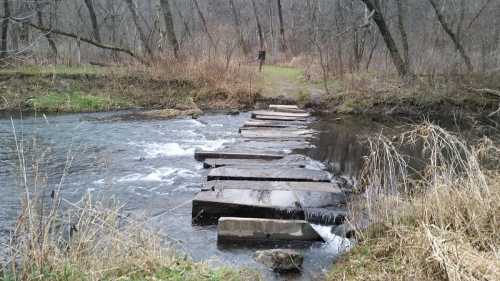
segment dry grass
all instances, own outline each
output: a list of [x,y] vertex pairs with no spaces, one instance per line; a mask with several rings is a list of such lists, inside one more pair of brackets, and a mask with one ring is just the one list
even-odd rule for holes
[[193,101],[202,108],[215,109],[226,109],[249,108],[253,106],[258,96],[257,89],[255,85],[257,77],[256,69],[250,65],[241,63],[241,59],[233,59],[228,61],[221,57],[210,58],[212,59],[202,59],[186,58],[182,60],[178,60],[171,58],[165,58],[144,69],[144,71],[154,79],[158,79],[180,81],[188,81],[193,84],[197,91],[193,93]]
[[[372,153],[367,159],[367,169],[364,174],[364,196],[354,204],[353,212],[358,218],[363,217],[370,225],[366,230],[360,232],[361,241],[359,246],[338,263],[330,274],[327,280],[500,280],[500,175],[497,171],[489,172],[485,175],[480,166],[481,155],[486,151],[498,151],[497,147],[486,145],[471,147],[458,137],[432,124],[426,124],[398,137],[396,142],[392,142],[382,137],[372,140]],[[401,145],[412,145],[418,147],[421,152],[425,164],[420,173],[409,173],[404,156],[399,153]]]

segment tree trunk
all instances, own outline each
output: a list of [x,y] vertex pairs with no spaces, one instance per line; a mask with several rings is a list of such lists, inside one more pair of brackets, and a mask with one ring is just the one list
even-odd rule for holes
[[260,46],[259,53],[259,71],[262,71],[262,69],[265,59],[265,46],[262,28],[260,21],[256,4],[255,5],[255,0],[252,0],[252,4],[255,18],[256,22],[259,39]]
[[195,7],[202,23],[202,26],[209,40],[211,46],[214,48],[215,52],[217,52],[217,47],[214,40],[210,33],[208,29],[207,23],[203,13],[200,8],[197,0],[193,0]]
[[255,3],[255,0],[252,0],[252,4],[255,18],[257,27],[257,30],[259,38],[259,42],[260,50],[263,51],[265,47],[264,37],[263,34],[262,27],[261,25],[257,7]]
[[101,36],[100,37],[99,27],[96,14],[93,3],[93,0],[84,0],[86,6],[89,12],[91,22],[93,31],[93,34],[94,38],[97,42],[102,43]]
[[137,12],[133,0],[124,0],[126,3],[129,10],[132,15],[132,18],[139,34],[139,36],[148,55],[151,57],[153,56],[153,52],[151,47],[150,46],[147,36],[145,32],[141,26]]
[[183,24],[184,28],[183,34],[182,35],[178,41],[179,47],[180,49],[180,46],[186,37],[192,38],[192,34],[191,29],[189,26],[189,22],[186,20],[185,16],[181,13],[180,9],[176,6],[175,1],[172,4],[172,8],[174,9],[181,20]]
[[[344,72],[343,53],[343,42],[339,38],[335,41],[337,41],[337,56],[338,74],[342,77],[344,76]],[[344,24],[344,16],[341,4],[341,0],[337,0],[336,3],[336,11],[335,20],[337,31],[337,33],[340,33],[341,28]]]
[[405,78],[409,74],[408,67],[404,62],[400,54],[396,44],[388,27],[385,20],[380,8],[379,0],[360,0],[364,2],[370,13],[373,13],[373,19],[377,26],[385,42],[387,48],[390,54],[392,61],[396,68],[398,73],[401,78]]
[[406,14],[407,8],[407,4],[406,0],[396,0],[397,7],[398,13],[398,25],[402,43],[404,60],[409,72],[411,72],[411,66],[409,50],[408,36],[407,35],[405,25],[405,20],[407,13]]
[[279,21],[280,39],[281,52],[286,52],[288,49],[286,41],[284,24],[281,0],[277,0],[278,11]]
[[11,0],[4,0],[3,2],[4,14],[4,18],[2,19],[0,45],[0,59],[4,59],[7,58],[8,54],[8,35],[10,20],[10,12],[9,1]]
[[473,72],[473,66],[469,56],[468,55],[460,41],[458,37],[452,30],[446,21],[446,20],[437,5],[436,0],[428,0],[431,5],[432,6],[441,25],[443,29],[453,42],[457,51],[458,51],[464,61],[469,72]]
[[168,39],[173,50],[175,58],[179,58],[179,45],[175,32],[175,28],[172,14],[169,1],[167,0],[160,0],[160,2],[164,17]]
[[234,3],[234,0],[229,0],[229,4],[230,4],[233,16],[234,26],[235,24],[235,30],[237,34],[239,40],[239,44],[241,48],[244,55],[247,56],[250,52],[248,45],[243,35],[241,28],[241,23],[238,12]]
[[[54,60],[53,63],[56,64],[57,62],[58,50],[51,33],[46,33],[45,36],[52,51]],[[38,25],[40,26],[44,26],[43,16],[42,11],[42,5],[40,4],[40,0],[35,0],[37,1],[36,5],[37,13],[37,17]],[[51,24],[49,24],[49,28],[52,28]]]

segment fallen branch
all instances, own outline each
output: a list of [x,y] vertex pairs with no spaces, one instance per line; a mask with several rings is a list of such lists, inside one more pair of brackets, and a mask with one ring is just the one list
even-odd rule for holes
[[55,34],[72,38],[79,40],[99,48],[119,52],[125,53],[141,62],[145,62],[140,58],[135,54],[135,53],[128,49],[123,48],[110,45],[103,44],[84,37],[79,36],[75,34],[59,30],[53,28],[49,28],[35,24],[30,22],[22,21],[18,19],[10,17],[9,19],[15,22],[26,24],[34,28],[43,32]]
[[498,90],[491,89],[485,88],[480,89],[470,88],[465,88],[468,90],[478,94],[488,95],[492,95],[500,98],[500,91]]
[[487,116],[490,117],[490,118],[499,113],[500,113],[500,104],[499,107],[496,111],[492,112]]

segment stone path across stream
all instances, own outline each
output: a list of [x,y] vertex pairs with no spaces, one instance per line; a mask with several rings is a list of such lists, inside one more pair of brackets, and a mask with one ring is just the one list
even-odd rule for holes
[[230,146],[219,151],[195,151],[195,159],[204,163],[204,168],[209,169],[203,190],[197,194],[192,204],[192,223],[196,225],[219,224],[218,243],[234,243],[238,245],[249,243],[277,245],[282,242],[310,242],[317,241],[319,236],[311,233],[312,229],[309,223],[329,225],[338,225],[343,223],[346,211],[343,207],[347,196],[333,175],[317,166],[311,165],[312,160],[305,156],[293,153],[293,149],[310,147],[310,139],[315,137],[316,131],[307,128],[315,120],[308,112],[293,105],[270,105],[269,110],[252,111],[251,118],[240,129],[240,138]]

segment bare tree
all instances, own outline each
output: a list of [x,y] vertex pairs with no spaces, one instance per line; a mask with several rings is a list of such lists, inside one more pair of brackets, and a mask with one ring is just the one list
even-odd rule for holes
[[136,10],[136,7],[133,1],[134,0],[124,0],[130,12],[140,38],[146,51],[149,56],[153,56],[153,51],[149,43],[148,37],[142,27],[139,18],[138,14]]
[[381,11],[380,6],[379,0],[361,0],[366,6],[370,12],[373,13],[373,19],[377,26],[385,42],[387,48],[391,56],[392,61],[396,68],[400,77],[405,78],[409,73],[408,66],[404,62],[401,56],[396,44],[388,27],[385,20],[384,16]]
[[277,0],[278,12],[279,20],[280,40],[280,44],[281,50],[282,52],[286,52],[288,48],[287,45],[286,41],[284,24],[282,8],[281,0]]
[[469,56],[468,55],[460,41],[460,38],[453,31],[447,22],[445,18],[437,4],[436,0],[428,0],[433,8],[440,23],[443,29],[453,42],[457,51],[458,51],[465,63],[468,70],[468,71],[472,72],[473,70],[473,66]]
[[195,7],[202,23],[202,25],[203,29],[209,40],[210,44],[214,49],[216,51],[217,51],[217,47],[213,38],[208,29],[207,22],[203,13],[200,8],[197,0],[193,0]]
[[406,65],[408,69],[408,71],[411,71],[411,66],[409,48],[408,38],[405,25],[407,6],[407,0],[396,0],[396,4],[398,13],[398,26],[401,38],[402,43],[404,60]]
[[263,33],[261,24],[259,16],[257,7],[255,3],[255,0],[252,0],[252,5],[256,22],[258,35],[259,37],[259,47],[260,45],[259,54],[259,71],[262,71],[262,67],[265,60],[266,53],[265,52],[265,45]]
[[[46,33],[45,33],[44,37],[45,37],[48,43],[51,50],[52,50],[53,59],[54,64],[57,63],[57,59],[58,51],[57,46],[50,32]],[[44,21],[42,9],[41,0],[36,0],[37,21],[39,26],[45,26]],[[53,27],[52,26],[52,24],[50,20],[49,22],[49,28]]]
[[92,26],[93,34],[94,39],[98,42],[102,42],[99,30],[99,27],[95,10],[93,2],[93,0],[84,0],[86,6],[89,12],[91,22]]
[[9,1],[11,0],[4,0],[3,3],[4,15],[2,19],[1,29],[0,46],[0,59],[5,59],[8,55],[8,35],[10,19],[10,10]]
[[232,12],[235,29],[236,32],[238,37],[239,44],[241,48],[244,55],[247,56],[250,52],[247,41],[245,39],[242,32],[241,28],[241,24],[240,17],[235,5],[234,0],[229,0],[229,2]]
[[179,56],[179,44],[175,33],[175,29],[171,10],[169,1],[167,0],[160,0],[161,7],[163,12],[164,19],[166,27],[167,36],[174,53],[174,55],[177,59]]

